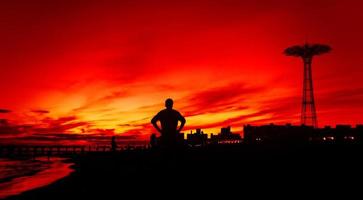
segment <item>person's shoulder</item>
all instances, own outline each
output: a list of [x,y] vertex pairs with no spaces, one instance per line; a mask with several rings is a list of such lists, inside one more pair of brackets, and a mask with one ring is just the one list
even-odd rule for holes
[[180,114],[180,112],[174,109],[172,109],[172,112],[176,114]]
[[158,115],[159,113],[159,115],[162,114],[166,113],[167,111],[167,109],[162,109],[164,110],[159,111]]

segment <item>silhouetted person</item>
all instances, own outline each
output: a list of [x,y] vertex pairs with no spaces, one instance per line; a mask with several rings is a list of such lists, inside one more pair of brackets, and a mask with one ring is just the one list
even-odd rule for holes
[[[161,133],[161,145],[164,147],[175,147],[179,144],[178,137],[180,132],[184,126],[186,121],[184,117],[177,111],[173,109],[173,100],[169,98],[165,101],[165,105],[166,109],[160,111],[157,115],[152,118],[151,122],[156,129]],[[157,121],[160,121],[161,127],[157,126]],[[179,120],[181,123],[178,129],[178,124]]]
[[111,143],[111,148],[112,152],[115,152],[117,148],[116,137],[114,136],[112,136]]

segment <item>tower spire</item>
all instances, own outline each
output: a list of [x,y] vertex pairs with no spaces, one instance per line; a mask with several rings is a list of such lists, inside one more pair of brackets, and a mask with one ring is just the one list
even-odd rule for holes
[[314,56],[323,54],[331,51],[331,47],[327,45],[317,44],[311,45],[307,43],[301,46],[297,45],[288,48],[284,50],[285,55],[289,56],[302,57],[304,65],[303,72],[303,92],[302,99],[301,120],[301,124],[317,127],[318,126],[315,102],[313,85],[312,68],[312,61]]

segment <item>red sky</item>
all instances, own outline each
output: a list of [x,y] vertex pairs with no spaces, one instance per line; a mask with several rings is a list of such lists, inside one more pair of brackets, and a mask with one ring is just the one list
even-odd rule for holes
[[363,60],[361,49],[363,45],[362,2],[354,0],[337,1],[331,0],[309,0],[293,1],[273,0],[257,1],[203,0],[163,1],[133,0],[127,1],[55,0],[51,1],[25,0],[2,0],[0,4],[0,138],[17,139],[60,138],[67,132],[67,139],[87,135],[109,135],[116,134],[126,138],[146,138],[153,130],[149,124],[151,117],[162,109],[165,98],[172,97],[175,101],[175,108],[185,115],[187,120],[186,130],[199,127],[208,132],[218,133],[219,127],[231,125],[234,132],[241,132],[243,124],[288,123],[299,124],[302,84],[302,64],[301,59],[283,56],[282,52],[286,47],[308,41],[314,43],[325,43],[332,46],[333,52],[314,59],[313,72],[319,126],[341,124],[353,124],[363,123],[363,79]]

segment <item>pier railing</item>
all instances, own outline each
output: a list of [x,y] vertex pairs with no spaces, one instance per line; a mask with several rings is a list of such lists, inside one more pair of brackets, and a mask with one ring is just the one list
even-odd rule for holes
[[112,148],[111,145],[107,146],[108,145],[99,146],[101,145],[83,146],[60,146],[62,145],[56,146],[14,146],[8,145],[6,146],[0,146],[0,157],[23,156],[65,156],[78,155],[93,152],[118,152],[134,150],[143,149],[147,149],[150,147],[146,145],[142,146],[123,146],[115,148]]

